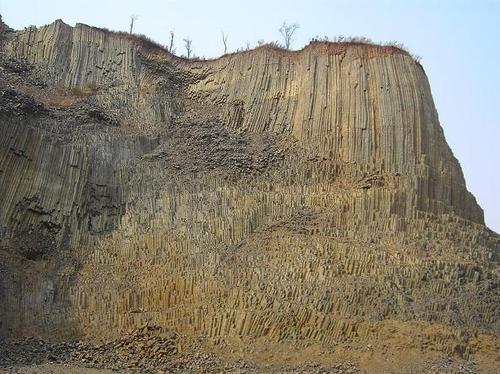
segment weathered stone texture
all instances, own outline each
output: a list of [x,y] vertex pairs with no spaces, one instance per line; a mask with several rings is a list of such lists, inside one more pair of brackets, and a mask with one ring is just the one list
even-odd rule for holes
[[[144,40],[79,24],[73,28],[58,21],[45,27],[10,33],[3,47],[2,91],[14,88],[15,95],[2,95],[0,154],[0,284],[2,335],[19,336],[35,331],[43,335],[109,336],[149,322],[187,334],[213,337],[325,343],[383,338],[394,321],[423,331],[412,343],[451,353],[461,343],[464,356],[486,349],[479,342],[463,341],[462,329],[497,336],[500,326],[498,271],[499,237],[484,226],[482,210],[466,188],[461,168],[445,141],[423,68],[402,50],[372,45],[315,43],[296,53],[265,47],[208,61],[188,61],[171,55]],[[81,90],[60,97],[71,101],[71,105],[53,104],[60,86]],[[32,111],[16,111],[26,94],[35,100]],[[13,63],[26,65],[26,73],[12,68]]]

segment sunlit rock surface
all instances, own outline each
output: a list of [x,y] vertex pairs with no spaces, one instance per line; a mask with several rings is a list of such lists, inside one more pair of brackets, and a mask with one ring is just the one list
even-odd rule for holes
[[173,56],[148,40],[78,24],[73,28],[58,20],[51,25],[15,32],[2,25],[0,83],[0,336],[11,338],[37,334],[48,339],[115,337],[146,322],[190,336],[205,336],[216,345],[229,341],[248,349],[248,343],[301,346],[375,343],[466,357],[498,357],[500,321],[498,275],[499,236],[484,226],[483,212],[467,189],[459,163],[445,141],[424,69],[404,51],[391,47],[350,43],[315,43],[293,52],[267,46],[210,60],[188,60]]

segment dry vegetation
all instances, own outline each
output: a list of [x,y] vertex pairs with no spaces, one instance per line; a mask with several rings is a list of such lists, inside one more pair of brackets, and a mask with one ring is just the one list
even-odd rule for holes
[[[394,41],[383,43],[377,43],[366,37],[352,36],[338,36],[331,38],[327,36],[315,36],[310,41],[309,45],[316,45],[320,43],[328,46],[328,52],[341,53],[349,46],[365,47],[370,49],[377,54],[393,54],[402,53],[411,57],[419,64],[421,60],[421,57],[412,53],[400,42]],[[138,43],[146,53],[167,53],[180,59],[188,61],[217,60],[218,58],[243,52],[256,50],[264,48],[285,52],[299,52],[307,48],[307,45],[301,49],[297,50],[291,50],[286,48],[278,41],[265,42],[261,40],[258,42],[256,47],[252,48],[247,47],[238,49],[234,52],[230,52],[216,58],[194,57],[188,58],[184,56],[177,56],[170,52],[167,47],[147,36],[143,34],[132,34],[121,31],[115,31],[104,28],[98,28],[105,32],[120,36]]]
[[77,102],[87,97],[93,95],[97,91],[97,87],[95,83],[86,83],[82,88],[76,87],[71,88],[60,84],[56,86],[54,92],[49,96],[41,100],[45,104],[50,107],[59,108],[67,108],[73,105]]

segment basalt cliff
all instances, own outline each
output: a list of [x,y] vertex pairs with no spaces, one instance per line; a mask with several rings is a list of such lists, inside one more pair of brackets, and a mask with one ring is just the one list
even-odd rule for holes
[[74,27],[58,21],[43,27],[14,31],[0,24],[0,337],[9,340],[34,335],[48,340],[83,339],[113,339],[144,325],[175,332],[187,340],[198,337],[220,354],[263,360],[274,352],[291,359],[325,360],[324,354],[356,361],[361,367],[379,362],[378,371],[389,361],[406,358],[415,365],[421,357],[449,357],[455,360],[474,360],[486,371],[498,364],[500,340],[499,236],[484,226],[483,212],[467,188],[459,163],[446,143],[424,70],[408,53],[395,47],[350,43],[313,43],[296,52],[267,46],[206,61],[177,58],[146,39],[78,24]]

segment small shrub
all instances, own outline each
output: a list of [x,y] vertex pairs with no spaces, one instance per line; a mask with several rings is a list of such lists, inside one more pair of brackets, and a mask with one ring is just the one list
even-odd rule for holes
[[55,92],[51,96],[44,100],[45,104],[52,107],[59,108],[67,108],[71,106],[81,99],[89,96],[93,94],[97,91],[97,86],[94,82],[90,82],[85,84],[82,88],[76,87],[70,88],[61,84],[55,85]]
[[318,35],[314,37],[310,40],[311,43],[318,42],[330,42],[330,41],[329,37],[325,35],[326,36],[320,36]]

